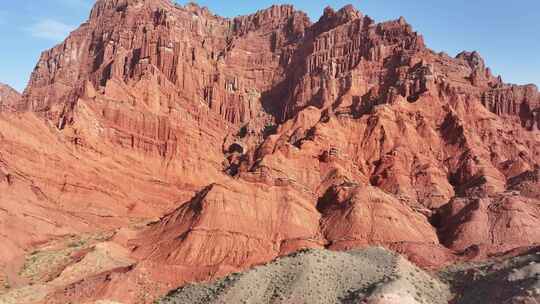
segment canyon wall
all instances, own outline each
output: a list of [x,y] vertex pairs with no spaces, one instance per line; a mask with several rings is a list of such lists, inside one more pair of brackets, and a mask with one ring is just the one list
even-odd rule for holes
[[111,240],[126,249],[131,264],[86,273],[52,286],[44,279],[42,302],[59,303],[108,299],[130,303],[147,303],[171,289],[190,282],[217,278],[304,248],[350,249],[378,244],[399,252],[423,267],[439,267],[462,259],[479,258],[540,242],[537,230],[540,207],[535,177],[540,163],[540,94],[534,85],[521,86],[505,84],[500,76],[495,77],[477,52],[463,52],[454,57],[432,51],[404,18],[379,24],[350,5],[336,11],[328,7],[316,23],[289,5],[273,6],[254,14],[230,19],[213,15],[208,9],[192,4],[181,6],[166,0],[97,0],[88,20],[60,44],[43,53],[22,96],[0,104],[0,219],[3,243],[10,245],[0,260],[7,282],[24,287],[28,280],[17,272],[34,249],[66,235],[112,231]]

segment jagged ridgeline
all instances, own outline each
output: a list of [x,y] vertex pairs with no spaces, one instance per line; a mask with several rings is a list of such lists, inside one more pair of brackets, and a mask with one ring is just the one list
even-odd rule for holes
[[150,303],[173,289],[192,283],[218,279],[305,249],[345,251],[379,245],[400,254],[422,268],[434,269],[470,260],[483,261],[488,257],[537,244],[540,240],[540,166],[540,96],[536,87],[511,85],[492,73],[478,52],[463,52],[455,57],[429,50],[423,39],[404,18],[378,23],[350,5],[338,10],[326,8],[319,20],[312,20],[292,6],[280,5],[238,18],[222,18],[195,4],[180,6],[168,0],[98,0],[88,20],[55,47],[43,53],[22,96],[0,93],[0,248],[0,303],[92,303],[103,300],[125,303]]

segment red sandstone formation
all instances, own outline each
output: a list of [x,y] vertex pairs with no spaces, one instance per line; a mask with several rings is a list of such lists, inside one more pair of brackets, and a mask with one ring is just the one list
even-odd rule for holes
[[456,198],[441,210],[442,220],[440,224],[441,230],[441,240],[443,244],[454,250],[463,251],[474,246],[478,246],[490,253],[507,251],[516,248],[528,246],[536,243],[540,235],[540,231],[537,227],[540,223],[538,216],[540,209],[537,199],[526,198],[514,193],[505,193],[495,197],[483,198]]
[[[188,282],[211,279],[309,247],[325,247],[338,250],[381,244],[402,253],[423,266],[436,267],[451,262],[478,245],[492,253],[540,243],[537,219],[540,215],[537,172],[540,159],[540,94],[535,86],[511,86],[493,75],[477,52],[463,52],[454,58],[427,49],[422,38],[403,18],[378,24],[349,5],[338,11],[328,8],[315,24],[291,6],[275,6],[248,16],[225,20],[194,4],[179,6],[168,0],[98,0],[87,21],[59,45],[43,53],[22,98],[0,103],[0,241],[0,269],[13,287],[24,286],[27,280],[18,274],[26,255],[65,235],[112,230],[116,236],[110,240],[131,250],[132,265],[92,269],[68,277],[62,271],[53,285],[44,281],[37,302],[60,303],[104,299],[146,304],[168,290]],[[147,226],[132,224],[162,217]],[[75,256],[89,256],[85,250]]]
[[21,97],[20,93],[19,93],[15,90],[9,86],[4,84],[0,83],[0,111],[8,111],[13,105],[18,104]]

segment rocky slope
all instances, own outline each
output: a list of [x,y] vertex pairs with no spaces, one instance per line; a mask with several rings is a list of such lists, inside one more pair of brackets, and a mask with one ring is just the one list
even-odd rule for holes
[[14,89],[7,85],[0,83],[0,111],[4,111],[11,108],[13,104],[18,104],[21,97],[21,94]]
[[327,303],[413,304],[420,303],[449,303],[458,304],[481,303],[537,303],[540,298],[540,285],[539,248],[531,248],[508,255],[499,256],[485,261],[459,264],[446,268],[437,273],[429,274],[414,266],[402,258],[380,248],[370,248],[345,252],[336,252],[316,250],[306,251],[273,261],[267,265],[254,268],[244,273],[237,273],[212,283],[188,285],[173,291],[159,300],[158,303]]
[[371,303],[388,304],[447,303],[451,298],[449,287],[437,279],[414,266],[404,259],[380,248],[372,248],[348,252],[310,251],[298,253],[263,266],[257,267],[245,273],[231,275],[212,284],[190,285],[172,292],[157,303],[187,303],[199,304],[208,303]]
[[347,252],[309,251],[295,254],[275,261],[265,266],[256,267],[245,273],[234,274],[210,284],[191,284],[173,291],[158,301],[158,303],[326,303],[414,304],[419,303],[453,303],[457,304],[480,303],[537,303],[540,298],[539,263],[540,257],[537,247],[518,253],[516,257],[501,256],[482,262],[459,264],[444,269],[436,274],[428,274],[403,259],[378,247]]
[[443,270],[438,274],[442,280],[451,284],[453,291],[457,294],[454,298],[451,303],[458,304],[487,303],[507,303],[511,304],[526,303],[538,303],[540,300],[540,248],[525,248],[521,250],[510,252],[505,255],[500,255],[486,261],[454,265]]
[[[45,303],[88,302],[105,299],[127,303],[149,303],[169,290],[190,282],[212,280],[308,247],[345,250],[378,244],[402,254],[420,266],[434,268],[469,259],[482,259],[501,252],[539,243],[538,222],[540,207],[538,170],[540,163],[540,94],[535,86],[514,86],[493,75],[477,52],[463,52],[454,57],[432,51],[404,19],[378,23],[349,5],[337,11],[328,7],[316,23],[290,5],[272,7],[247,16],[226,20],[194,4],[179,6],[168,0],[97,0],[89,18],[62,43],[43,53],[22,96],[0,110],[0,241],[0,268],[7,297],[16,302],[32,294],[32,301]],[[98,257],[114,262],[91,264]]]

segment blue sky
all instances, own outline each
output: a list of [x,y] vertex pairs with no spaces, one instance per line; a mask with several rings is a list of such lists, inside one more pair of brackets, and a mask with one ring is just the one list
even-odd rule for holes
[[[540,85],[540,0],[516,0],[512,1],[492,0],[462,0],[444,1],[422,0],[407,1],[401,0],[291,0],[287,1],[275,0],[198,0],[199,4],[208,7],[217,14],[228,17],[250,13],[277,3],[291,3],[308,13],[313,20],[317,20],[325,7],[329,5],[338,8],[351,3],[364,13],[379,21],[394,19],[402,15],[424,36],[429,47],[437,51],[444,51],[453,56],[462,50],[478,50],[495,73],[502,75],[505,81],[519,84],[532,83]],[[0,35],[2,43],[0,50],[0,81],[11,85],[19,90],[23,90],[41,52],[59,42],[74,28],[87,19],[93,0],[0,0]],[[182,5],[188,1],[176,1]]]

